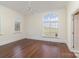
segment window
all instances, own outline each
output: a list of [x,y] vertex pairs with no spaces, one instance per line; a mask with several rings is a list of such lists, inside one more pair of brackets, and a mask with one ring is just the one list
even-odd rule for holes
[[21,19],[20,17],[16,17],[15,22],[15,31],[19,32],[20,31],[20,27]]
[[52,13],[48,13],[45,17],[44,15],[43,22],[43,36],[48,37],[58,37],[58,27],[59,21],[58,23],[59,20],[57,15]]

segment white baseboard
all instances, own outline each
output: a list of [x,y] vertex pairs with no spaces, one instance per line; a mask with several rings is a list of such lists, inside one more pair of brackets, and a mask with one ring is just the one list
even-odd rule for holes
[[15,33],[8,35],[4,36],[0,36],[0,45],[4,45],[15,41],[20,40],[24,38],[26,38],[38,40],[49,41],[53,42],[66,43],[64,41],[60,39],[50,38],[45,38],[41,36],[37,35],[38,36],[30,36],[25,33],[21,33],[17,32],[19,33]]
[[13,33],[13,34],[2,36],[0,36],[0,46],[3,45],[10,43],[15,41],[20,40],[26,37],[27,36],[23,33]]
[[78,59],[79,57],[79,51],[72,48],[70,48],[68,49],[72,52],[74,52],[74,53]]
[[79,57],[79,51],[75,50],[72,51],[75,53],[75,54],[78,59]]
[[66,43],[65,39],[61,38],[53,38],[43,37],[42,35],[38,34],[32,35],[34,34],[29,34],[28,33],[27,38],[38,40],[49,41],[53,42]]

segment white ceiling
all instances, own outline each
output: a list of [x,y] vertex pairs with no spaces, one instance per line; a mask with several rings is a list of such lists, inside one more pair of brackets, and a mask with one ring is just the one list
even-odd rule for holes
[[15,10],[20,13],[24,15],[30,14],[33,13],[42,12],[54,10],[65,7],[66,6],[68,2],[66,1],[0,1],[0,5],[3,5],[14,10]]

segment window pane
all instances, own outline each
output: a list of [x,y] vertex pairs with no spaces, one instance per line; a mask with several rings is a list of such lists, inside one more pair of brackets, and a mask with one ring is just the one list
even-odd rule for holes
[[58,23],[51,23],[50,27],[53,28],[58,28]]
[[50,27],[50,23],[44,23],[44,27]]
[[52,13],[50,13],[44,17],[43,22],[44,25],[43,29],[44,27],[44,32],[43,32],[46,37],[55,37],[58,32],[58,24],[59,26],[58,20],[59,22],[58,16]]

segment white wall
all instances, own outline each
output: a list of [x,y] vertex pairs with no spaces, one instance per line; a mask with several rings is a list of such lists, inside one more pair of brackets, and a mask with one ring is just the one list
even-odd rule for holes
[[66,24],[67,26],[66,21],[66,9],[64,8],[62,8],[58,10],[51,11],[52,12],[56,13],[59,17],[60,22],[59,20],[60,24],[59,33],[59,39],[51,38],[46,38],[42,37],[42,21],[44,16],[49,12],[50,12],[50,11],[44,12],[34,14],[30,15],[27,16],[25,20],[25,27],[26,25],[25,29],[25,33],[27,33],[27,37],[30,38],[39,40],[43,40],[57,42],[66,43],[67,38],[65,37],[67,36],[66,32],[67,34],[66,29]]
[[70,49],[72,49],[73,43],[72,30],[73,32],[72,26],[72,22],[73,16],[72,16],[74,13],[79,7],[79,2],[77,1],[73,1],[75,2],[70,2],[67,6],[67,25],[68,23],[67,28],[67,33],[68,41],[67,42]]
[[0,45],[6,44],[14,41],[19,40],[23,38],[24,38],[24,34],[22,33],[16,33],[14,29],[15,29],[15,18],[19,16],[21,19],[21,32],[25,31],[24,30],[24,17],[20,14],[15,11],[1,5],[0,6],[0,17],[1,25],[0,23],[1,26],[0,31],[1,29],[0,34],[2,34],[2,36],[0,36]]

